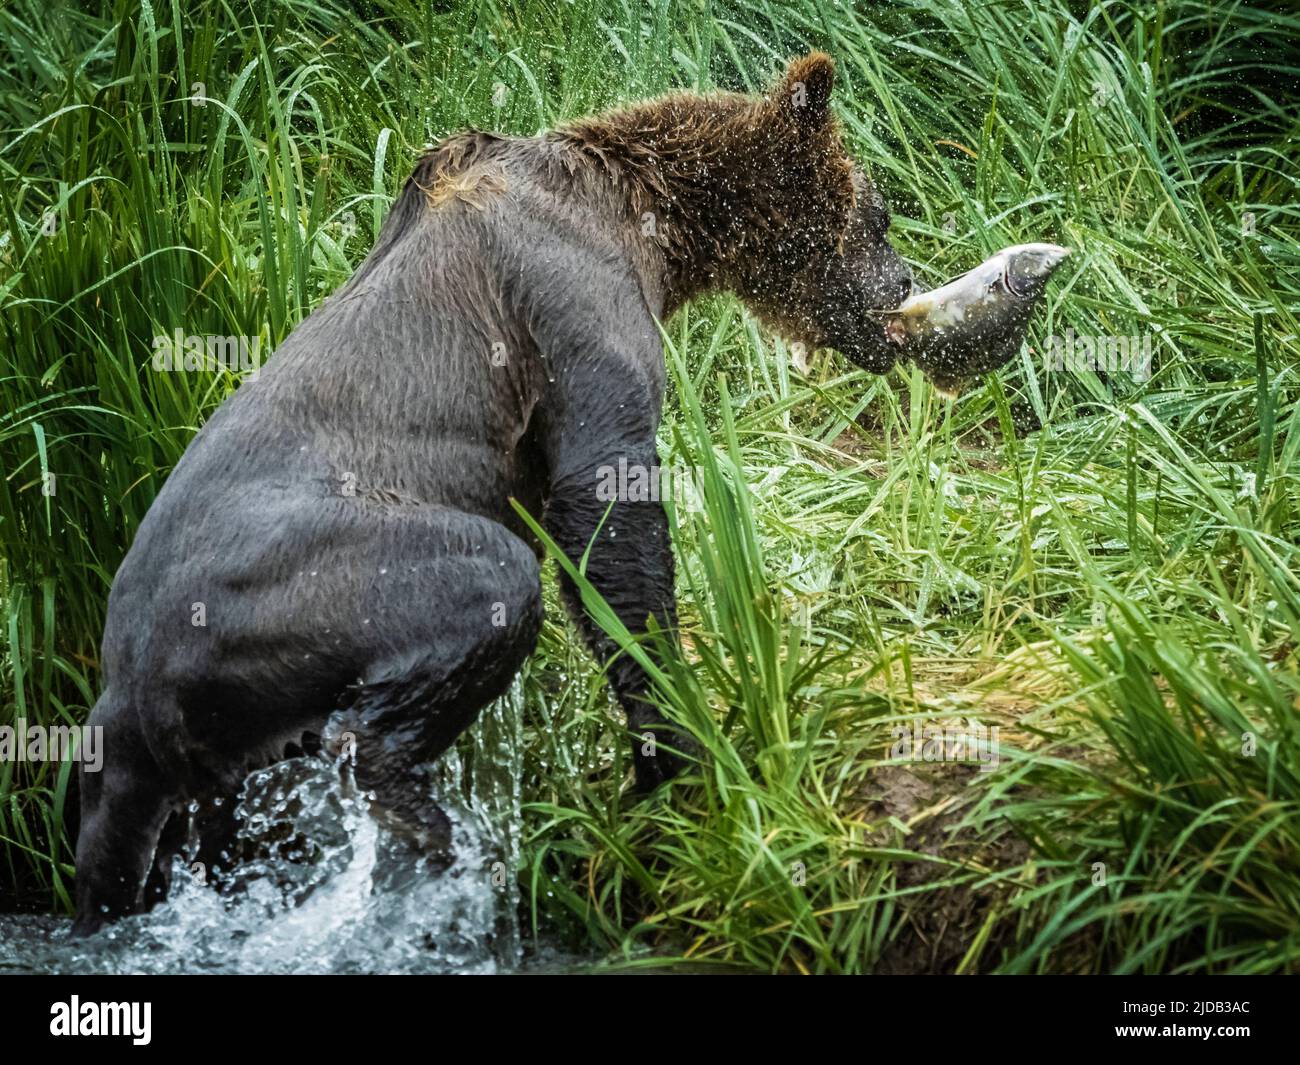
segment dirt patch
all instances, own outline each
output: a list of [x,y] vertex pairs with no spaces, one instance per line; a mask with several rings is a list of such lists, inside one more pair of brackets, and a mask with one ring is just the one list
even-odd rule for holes
[[[991,838],[961,826],[977,796],[975,781],[980,771],[973,766],[940,763],[909,766],[884,765],[872,771],[860,796],[864,802],[863,819],[877,826],[868,836],[869,844],[901,847],[933,859],[898,860],[894,863],[896,887],[916,893],[904,896],[902,928],[883,953],[873,971],[882,975],[924,974],[985,971],[995,965],[1002,932],[997,923],[983,936],[985,922],[1005,903],[1014,888],[1006,883],[970,885],[993,870],[1020,868],[1031,852],[1025,842],[1008,830]],[[899,842],[899,824],[908,830]],[[974,943],[982,943],[977,952],[971,950]]]

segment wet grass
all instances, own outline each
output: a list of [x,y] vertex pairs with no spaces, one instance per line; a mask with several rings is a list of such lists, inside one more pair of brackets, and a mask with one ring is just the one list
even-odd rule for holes
[[[92,702],[106,589],[138,521],[197,426],[239,382],[230,374],[152,372],[152,337],[173,333],[259,336],[271,348],[364,257],[390,200],[422,146],[468,124],[528,135],[561,119],[675,86],[759,88],[781,59],[814,45],[837,56],[840,118],[896,210],[895,239],[922,279],[938,283],[1013,241],[1052,240],[1076,249],[1018,361],[951,404],[906,367],[877,380],[819,352],[804,372],[729,299],[708,300],[664,325],[675,385],[661,444],[665,460],[697,470],[698,505],[675,508],[686,658],[667,658],[659,698],[706,755],[703,769],[647,801],[627,797],[625,739],[597,672],[552,612],[529,674],[523,895],[539,935],[645,966],[679,961],[776,971],[877,971],[919,966],[950,971],[1293,971],[1300,967],[1300,653],[1300,158],[1296,16],[1283,4],[904,1],[861,11],[817,3],[371,4],[116,4],[109,14],[17,1],[1,11],[0,235],[0,721],[77,722]],[[67,909],[72,870],[62,826],[67,767],[0,763],[0,893],[10,905]],[[984,774],[941,763],[889,765],[896,727],[914,724],[999,727],[1000,765]],[[1050,336],[1147,338],[1152,375],[1048,369]],[[925,788],[898,799],[899,774],[928,775]]]

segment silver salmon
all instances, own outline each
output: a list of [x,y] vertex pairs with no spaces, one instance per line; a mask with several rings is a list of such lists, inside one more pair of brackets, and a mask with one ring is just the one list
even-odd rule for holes
[[997,369],[1014,355],[1023,341],[1032,312],[1040,301],[1051,273],[1070,253],[1069,249],[1053,244],[1033,243],[1006,247],[970,271],[934,290],[913,294],[884,319],[887,337],[902,346],[906,355],[923,370],[941,393],[957,395],[968,378]]

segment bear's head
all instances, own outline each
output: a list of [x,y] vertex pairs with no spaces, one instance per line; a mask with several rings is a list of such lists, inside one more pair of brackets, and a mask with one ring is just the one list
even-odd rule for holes
[[889,241],[890,214],[882,196],[847,151],[830,105],[835,74],[831,57],[816,52],[791,62],[781,79],[757,106],[754,123],[763,130],[763,145],[748,162],[755,167],[765,223],[749,253],[735,259],[733,287],[759,317],[793,343],[836,349],[856,364],[877,374],[887,371],[897,358],[898,347],[888,342],[879,311],[896,308],[913,290],[912,273]]
[[832,347],[872,372],[884,373],[892,366],[900,349],[887,340],[881,311],[895,309],[912,290],[911,273],[887,239],[890,214],[869,178],[848,153],[830,103],[836,70],[831,57],[817,51],[791,62],[766,95],[675,93],[562,125],[550,136],[574,147],[627,197],[634,244],[652,247],[665,275],[663,309],[668,314],[684,302],[708,291],[731,290],[776,332],[809,348]]

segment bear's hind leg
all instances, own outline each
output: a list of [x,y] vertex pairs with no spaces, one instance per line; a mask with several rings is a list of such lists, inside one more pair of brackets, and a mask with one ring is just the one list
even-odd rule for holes
[[[327,724],[321,740],[329,754],[349,754],[357,786],[373,796],[372,810],[383,823],[426,853],[446,853],[450,843],[450,823],[431,800],[427,767],[475,720],[483,707],[504,693],[535,645],[542,619],[540,577],[536,558],[524,543],[502,526],[465,514],[465,523],[485,549],[471,554],[446,556],[439,561],[436,584],[409,590],[410,601],[392,597],[386,602],[388,650],[371,661]],[[407,623],[395,632],[391,618],[406,617]]]
[[137,715],[116,702],[111,690],[105,690],[92,713],[88,724],[103,727],[106,743],[113,753],[95,773],[81,766],[81,820],[76,849],[77,887],[77,915],[72,931],[77,937],[91,934],[110,921],[142,910],[145,885],[163,830],[176,805],[176,797],[168,793],[161,782],[166,778],[153,760],[136,725]]

